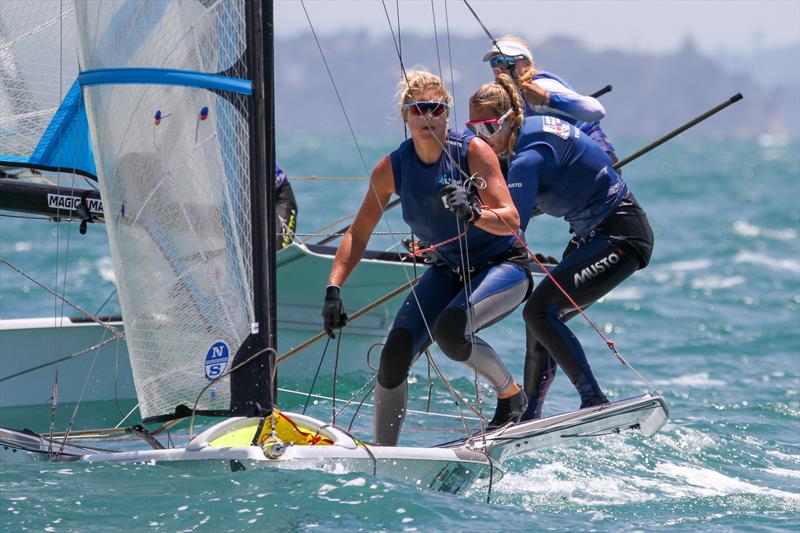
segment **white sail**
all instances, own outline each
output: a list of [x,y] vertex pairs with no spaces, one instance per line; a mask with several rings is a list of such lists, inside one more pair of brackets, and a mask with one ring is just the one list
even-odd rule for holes
[[[107,227],[136,389],[143,419],[170,416],[178,405],[193,407],[199,391],[229,368],[237,351],[250,333],[254,315],[251,266],[248,134],[245,96],[231,91],[207,89],[214,79],[222,85],[248,79],[239,59],[244,52],[244,7],[242,2],[108,2],[76,2],[81,77],[107,222]],[[224,377],[206,389],[196,405],[199,412],[226,412],[230,403],[230,379]]]
[[75,47],[75,17],[71,5],[58,1],[24,2],[6,2],[0,8],[0,162],[24,162],[29,160],[40,144],[41,139],[63,99],[68,94],[77,74],[77,59]]

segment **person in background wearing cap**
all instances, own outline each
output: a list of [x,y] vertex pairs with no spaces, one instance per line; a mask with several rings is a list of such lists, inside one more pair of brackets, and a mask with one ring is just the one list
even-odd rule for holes
[[605,109],[596,98],[579,94],[565,81],[554,73],[536,69],[533,57],[525,40],[515,35],[503,35],[483,57],[483,62],[489,62],[495,78],[501,73],[509,75],[521,90],[526,105],[525,116],[542,115],[555,116],[574,125],[591,138],[611,157],[613,164],[618,161],[614,148],[598,122],[605,116]]
[[275,195],[276,227],[278,231],[278,237],[279,249],[285,248],[291,244],[293,235],[296,229],[298,208],[292,188],[284,171],[276,163],[275,168]]

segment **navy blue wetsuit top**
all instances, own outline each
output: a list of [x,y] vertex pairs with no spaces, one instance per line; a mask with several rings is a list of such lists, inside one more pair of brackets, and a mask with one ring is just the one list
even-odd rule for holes
[[[418,239],[427,245],[433,245],[459,235],[458,218],[445,207],[440,195],[441,187],[450,182],[463,183],[463,175],[459,172],[458,166],[467,176],[471,175],[467,159],[468,145],[474,137],[471,133],[450,130],[448,134],[446,146],[453,160],[443,153],[436,163],[424,164],[417,156],[412,139],[405,140],[390,156],[394,178],[395,192],[400,197],[404,221],[409,225]],[[515,236],[497,236],[462,222],[460,228],[467,227],[466,239],[462,238],[442,246],[436,250],[438,258],[456,270],[461,268],[461,250],[468,250],[469,266],[479,268],[509,249],[515,242]]]
[[[603,150],[607,152],[615,152],[614,147],[601,127],[599,121],[585,122],[578,120],[572,116],[573,112],[571,108],[574,104],[572,99],[569,94],[562,94],[551,92],[549,107],[564,114],[558,117],[574,125],[600,145]],[[574,91],[573,87],[564,80],[555,74],[547,71],[539,71],[530,79],[533,81],[540,79],[550,79],[559,83],[568,89]],[[533,116],[545,114],[537,112],[534,107],[526,103],[525,110],[526,116]]]
[[612,167],[611,159],[602,148],[575,127],[559,118],[548,116],[532,116],[525,119],[515,146],[515,154],[510,164],[507,182],[511,195],[520,215],[521,229],[525,229],[534,207],[538,208],[548,215],[566,219],[572,231],[582,238],[586,238],[595,227],[612,213],[628,193],[627,185]]

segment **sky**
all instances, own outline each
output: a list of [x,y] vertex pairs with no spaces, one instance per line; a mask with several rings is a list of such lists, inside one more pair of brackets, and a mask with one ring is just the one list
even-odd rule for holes
[[[700,50],[710,53],[745,54],[780,46],[800,45],[800,0],[467,0],[492,34],[518,33],[534,44],[554,35],[573,36],[594,50],[614,49],[669,53],[679,47],[691,35]],[[461,0],[383,0],[395,25],[399,6],[401,31],[422,34],[433,34],[432,1],[436,16],[436,26],[441,35],[449,25],[451,34],[482,35],[483,30]],[[379,38],[390,35],[382,0],[303,0],[316,32],[325,36],[349,30],[365,30]],[[276,37],[280,38],[308,32],[309,28],[300,0],[275,0]]]

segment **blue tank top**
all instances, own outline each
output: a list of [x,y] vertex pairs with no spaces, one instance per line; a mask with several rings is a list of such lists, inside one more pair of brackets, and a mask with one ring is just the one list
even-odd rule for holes
[[[446,208],[440,196],[440,191],[445,184],[451,182],[463,183],[465,177],[458,171],[459,166],[467,176],[471,175],[469,168],[467,154],[469,144],[474,137],[471,133],[449,130],[446,145],[452,160],[443,153],[436,163],[424,164],[417,156],[412,139],[405,140],[390,156],[394,178],[395,192],[400,198],[403,218],[419,240],[427,245],[440,243],[459,234],[456,216]],[[467,236],[444,245],[436,250],[436,257],[452,268],[461,269],[461,250],[467,250],[470,267],[480,268],[510,248],[515,242],[514,236],[496,236],[467,223]],[[461,223],[462,231],[465,224]]]
[[611,160],[604,150],[574,126],[559,118],[548,116],[526,117],[515,145],[515,154],[510,164],[507,182],[512,197],[520,215],[521,229],[525,229],[534,207],[552,216],[566,219],[572,231],[582,238],[586,238],[622,201],[628,192],[627,184],[613,168]]
[[[599,121],[589,122],[579,121],[573,117],[560,115],[559,118],[577,127],[584,133],[595,141],[605,152],[614,152],[615,148],[611,143],[606,134],[602,129]],[[574,91],[574,88],[564,80],[555,74],[547,71],[539,71],[531,78],[533,81],[543,78],[555,80],[569,89]],[[526,102],[525,111],[525,116],[535,116],[539,115],[530,104]]]

